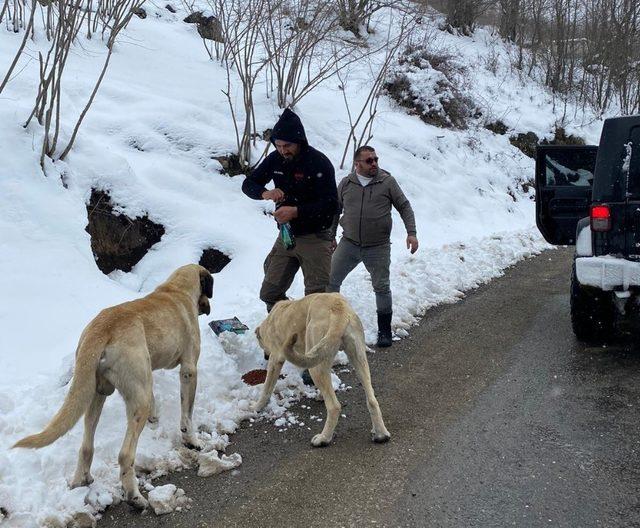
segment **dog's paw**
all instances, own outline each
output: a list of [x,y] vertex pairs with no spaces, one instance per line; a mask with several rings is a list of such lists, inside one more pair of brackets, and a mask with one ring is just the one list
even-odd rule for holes
[[134,509],[142,511],[147,509],[149,505],[148,501],[139,493],[127,498],[126,502]]
[[187,437],[183,436],[183,445],[189,449],[197,451],[201,451],[204,447],[204,443],[193,435]]
[[78,478],[74,478],[70,484],[70,489],[74,489],[80,487],[88,486],[94,482],[94,478],[89,474],[87,474],[83,476]]
[[325,447],[331,444],[332,439],[328,438],[321,434],[318,434],[313,437],[311,441],[311,445],[314,447]]
[[159,418],[156,416],[149,416],[147,420],[147,427],[153,430],[155,430],[158,426],[159,422]]
[[385,432],[378,432],[380,433],[372,432],[372,441],[376,443],[385,443],[389,441],[391,437],[390,433],[387,431],[383,431]]
[[250,407],[250,411],[256,413],[258,413],[264,408],[265,404],[264,404],[259,401],[258,402],[254,402]]

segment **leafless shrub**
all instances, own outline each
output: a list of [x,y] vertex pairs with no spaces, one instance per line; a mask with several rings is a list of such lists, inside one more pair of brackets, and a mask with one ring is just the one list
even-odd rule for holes
[[87,37],[91,38],[92,33],[99,29],[106,42],[108,52],[102,70],[86,105],[76,122],[69,141],[63,150],[60,159],[66,157],[73,145],[80,126],[90,107],[107,70],[116,39],[122,29],[128,24],[135,9],[140,7],[144,0],[99,0],[93,21],[91,17],[94,9],[93,0],[58,0],[54,2],[47,0],[32,0],[31,10],[23,39],[13,60],[0,85],[0,93],[5,88],[23,52],[27,40],[34,33],[34,23],[37,9],[42,13],[42,27],[50,45],[46,56],[38,52],[39,72],[39,82],[32,111],[23,126],[28,127],[34,117],[44,130],[44,136],[40,156],[40,164],[44,167],[45,157],[54,158],[59,143],[62,117],[61,98],[65,67],[83,26],[87,22]]
[[[10,28],[17,33],[24,28],[24,36],[11,64],[0,85],[0,94],[6,86],[13,72],[21,57],[26,45],[27,40],[34,37],[35,31],[34,21],[39,10],[46,39],[50,42],[59,37],[57,27],[60,21],[69,29],[69,18],[60,18],[61,13],[66,13],[68,9],[54,4],[54,0],[32,0],[30,9],[27,8],[26,0],[4,0],[0,14],[0,23],[5,19],[8,30]],[[78,4],[89,20],[92,9],[93,0],[86,0]],[[24,19],[28,15],[28,20]]]
[[405,107],[412,113],[419,116],[426,123],[441,127],[463,129],[467,127],[467,122],[476,112],[475,105],[471,99],[463,95],[460,87],[465,81],[466,70],[450,53],[433,53],[426,49],[409,46],[404,52],[384,85],[386,92],[401,106]]
[[[379,100],[382,94],[387,73],[394,62],[400,49],[405,45],[410,38],[415,27],[415,12],[406,12],[400,13],[400,20],[392,20],[390,24],[386,39],[370,56],[374,56],[384,51],[382,62],[371,66],[372,77],[364,103],[357,112],[352,111],[350,103],[346,95],[347,76],[338,71],[337,74],[341,82],[341,88],[349,122],[349,131],[341,159],[340,168],[343,168],[350,146],[352,155],[357,148],[370,142],[373,137],[373,125],[376,117]],[[391,32],[392,26],[396,32]]]
[[486,69],[493,74],[496,75],[499,69],[500,61],[500,55],[496,50],[495,46],[492,46],[488,53],[484,58],[483,62]]
[[196,11],[195,4],[196,6],[196,0],[181,0],[181,3],[186,13],[194,13],[192,12]]
[[505,135],[509,129],[501,120],[497,120],[485,124],[485,128],[498,135]]
[[531,158],[535,158],[537,145],[539,144],[539,139],[538,135],[531,131],[524,133],[520,133],[516,135],[511,136],[509,140],[512,145],[517,148],[525,155]]
[[[217,0],[217,3],[212,6],[221,25],[224,42],[224,49],[222,57],[222,62],[225,67],[227,76],[227,90],[223,92],[227,98],[234,126],[238,151],[239,162],[242,167],[248,167],[250,160],[251,143],[255,142],[256,132],[253,99],[254,87],[260,73],[268,63],[267,59],[259,55],[260,28],[264,24],[268,6],[266,0]],[[238,128],[237,109],[231,89],[232,83],[232,77],[234,73],[239,77],[242,91],[242,107],[244,114],[242,128]]]
[[352,33],[357,37],[361,37],[361,30],[363,27],[368,34],[371,30],[370,25],[371,18],[374,13],[385,7],[391,7],[395,3],[390,1],[356,0],[337,0],[334,4],[337,8],[339,16],[339,23],[342,28]]
[[82,0],[58,0],[57,4],[58,14],[58,21],[46,59],[39,52],[40,80],[38,91],[33,109],[26,123],[25,128],[35,116],[38,123],[44,127],[44,137],[40,159],[40,163],[43,167],[45,155],[51,157],[56,149],[60,128],[60,106],[62,79],[69,54],[86,16],[86,11],[81,9]]
[[338,26],[334,2],[327,0],[267,0],[268,12],[264,25],[260,28],[261,42],[267,54],[269,65],[270,89],[276,93],[278,107],[283,108],[289,106],[294,107],[300,100],[317,86],[335,74],[336,65],[353,54],[353,47],[335,37],[335,31]]
[[89,99],[75,124],[70,140],[60,156],[60,159],[64,159],[70,151],[75,141],[79,129],[94,100],[108,68],[110,60],[117,38],[122,30],[127,26],[136,10],[140,8],[145,0],[121,0],[120,2],[114,3],[110,12],[110,16],[109,21],[111,28],[106,44],[108,51],[98,79],[95,84]]
[[9,80],[13,71],[19,60],[22,54],[30,34],[33,27],[34,19],[36,11],[36,0],[32,0],[31,14],[29,18],[28,24],[25,30],[24,35],[18,50],[4,78],[0,84],[0,92],[1,94]]
[[6,21],[7,29],[17,33],[21,30],[20,29],[25,27],[26,21],[26,17],[29,16],[27,2],[24,0],[3,0],[2,7],[0,10],[0,24],[4,20]]
[[500,34],[506,39],[511,41],[516,42],[519,33],[521,33],[523,28],[522,25],[524,19],[523,14],[523,0],[498,0],[497,4],[500,12],[499,27]]
[[478,18],[485,8],[490,4],[490,0],[447,0],[447,12],[446,25],[448,30],[453,33],[459,33],[465,35],[472,35]]

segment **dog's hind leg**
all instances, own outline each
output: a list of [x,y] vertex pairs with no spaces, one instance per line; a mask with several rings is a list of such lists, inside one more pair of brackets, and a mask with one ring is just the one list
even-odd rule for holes
[[105,377],[117,388],[126,404],[127,426],[124,440],[118,458],[121,482],[125,495],[125,500],[132,506],[139,509],[145,509],[149,504],[140,493],[134,468],[136,450],[139,437],[146,423],[151,408],[152,380],[151,364],[146,344],[141,339],[134,343],[139,333],[135,333],[129,345],[125,351],[118,351],[118,357],[122,360],[114,362]]
[[79,452],[77,465],[74,477],[70,485],[72,489],[83,486],[87,486],[93,482],[93,478],[91,475],[90,470],[94,453],[94,438],[96,429],[106,397],[104,394],[95,393],[88,409],[85,415],[83,441]]
[[366,346],[363,340],[351,335],[345,335],[343,342],[345,351],[352,366],[353,366],[365,392],[367,406],[369,411],[372,423],[372,440],[377,443],[384,443],[390,439],[390,434],[384,424],[379,405],[372,386],[370,372],[366,355]]
[[155,401],[155,397],[152,389],[150,395],[151,400],[151,404],[150,409],[149,416],[147,420],[150,425],[150,429],[156,429],[158,422],[157,409]]
[[324,398],[327,415],[323,429],[321,433],[314,436],[311,441],[312,446],[317,447],[321,447],[329,445],[333,438],[334,431],[340,415],[341,410],[341,406],[335,394],[331,380],[331,371],[329,366],[324,364],[308,369],[315,385],[320,391]]
[[194,435],[192,420],[193,410],[197,385],[197,366],[190,362],[182,362],[180,372],[181,396],[181,420],[180,427],[182,435],[183,444],[188,448],[200,450],[202,448],[202,444],[198,438]]
[[260,411],[269,401],[274,389],[284,363],[284,361],[275,359],[275,355],[271,354],[269,359],[266,378],[260,398],[253,406],[253,411],[256,412]]
[[149,504],[140,493],[134,467],[136,449],[139,437],[144,427],[149,414],[151,404],[150,399],[150,392],[146,383],[138,386],[132,385],[119,389],[126,403],[127,423],[127,428],[123,444],[118,458],[121,481],[125,494],[125,500],[132,506],[138,509],[145,509]]

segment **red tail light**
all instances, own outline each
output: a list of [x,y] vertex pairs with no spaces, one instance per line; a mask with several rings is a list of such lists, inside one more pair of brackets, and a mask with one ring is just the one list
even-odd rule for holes
[[610,210],[609,206],[603,205],[597,205],[591,207],[590,221],[592,231],[601,232],[605,232],[610,230],[612,225],[611,221],[611,217]]

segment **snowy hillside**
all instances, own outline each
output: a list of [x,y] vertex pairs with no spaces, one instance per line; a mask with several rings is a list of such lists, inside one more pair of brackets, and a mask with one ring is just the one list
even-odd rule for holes
[[[222,449],[241,420],[250,416],[248,407],[260,388],[244,385],[241,374],[264,363],[253,334],[215,336],[206,325],[209,320],[237,316],[253,329],[266,314],[258,298],[263,260],[277,236],[274,221],[263,213],[267,203],[249,200],[240,190],[243,176],[227,177],[213,158],[235,150],[234,128],[222,90],[227,88],[224,70],[207,56],[194,26],[181,22],[187,13],[146,5],[147,19],[134,18],[115,51],[109,71],[66,162],[46,163],[46,177],[39,166],[40,126],[22,127],[32,107],[38,67],[37,52],[48,46],[42,35],[27,44],[30,59],[22,61],[0,99],[0,352],[0,506],[7,514],[3,526],[64,526],[75,511],[99,512],[120,495],[117,455],[124,433],[124,407],[119,395],[108,399],[96,436],[95,481],[89,488],[68,489],[82,433],[81,423],[55,444],[34,453],[8,449],[20,437],[40,430],[62,403],[70,377],[74,351],[81,331],[100,309],[148,293],[180,265],[198,260],[203,249],[214,246],[231,257],[231,263],[216,276],[211,317],[201,317],[202,349],[194,420],[209,448]],[[533,162],[510,144],[507,135],[497,135],[484,128],[484,123],[500,119],[512,133],[532,131],[548,137],[561,117],[554,112],[550,95],[536,83],[518,78],[509,65],[509,49],[487,30],[478,30],[472,39],[436,31],[437,19],[425,23],[434,36],[433,49],[449,52],[465,67],[463,91],[483,113],[464,131],[429,126],[387,98],[381,99],[372,142],[382,166],[396,177],[414,207],[421,247],[414,256],[405,249],[403,224],[394,213],[392,260],[393,326],[403,336],[429,307],[461,298],[464,292],[500,275],[503,269],[546,248],[535,227],[533,192],[520,184],[533,176]],[[130,217],[147,213],[151,220],[165,225],[166,234],[130,273],[102,274],[95,265],[87,232],[86,204],[92,188],[105,189]],[[156,430],[145,429],[139,442],[137,464],[152,476],[192,462],[179,442],[179,385],[176,371],[154,373],[160,422]],[[307,96],[295,109],[305,125],[310,144],[327,154],[337,168],[348,133],[348,121],[337,79],[332,79]],[[97,39],[78,46],[70,58],[62,99],[70,122],[61,124],[67,137],[93,86],[106,50]],[[375,303],[367,274],[361,266],[346,280],[343,291],[363,320],[369,342],[375,335]],[[268,410],[273,417],[289,415],[286,403],[305,391],[296,369],[290,368]],[[349,75],[346,95],[353,108],[361,106],[372,69],[356,65]],[[281,111],[258,85],[255,92],[258,130],[270,129]],[[567,131],[597,142],[601,123],[580,113],[566,124]],[[0,73],[6,72],[22,37],[1,27],[0,32]],[[297,298],[304,293],[300,276],[289,293]],[[337,170],[338,181],[348,171]],[[256,155],[266,144],[258,142]]]

